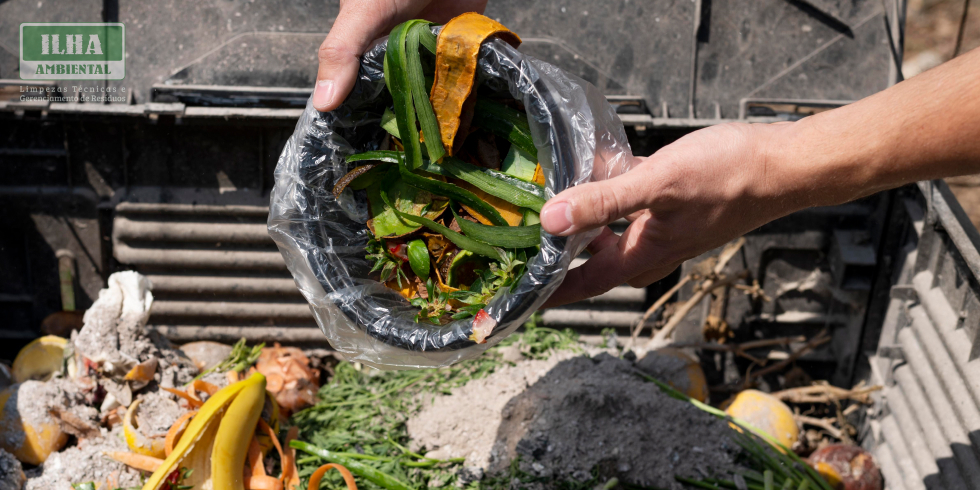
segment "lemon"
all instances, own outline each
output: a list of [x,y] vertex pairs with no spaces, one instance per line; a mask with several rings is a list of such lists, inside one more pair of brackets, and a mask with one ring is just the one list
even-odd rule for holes
[[50,335],[36,339],[23,348],[18,354],[13,363],[12,369],[15,382],[20,383],[30,380],[47,381],[55,373],[61,370],[63,364],[68,341],[60,337]]

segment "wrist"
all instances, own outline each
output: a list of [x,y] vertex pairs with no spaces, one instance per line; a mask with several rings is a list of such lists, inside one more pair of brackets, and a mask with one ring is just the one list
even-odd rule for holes
[[830,111],[789,123],[780,123],[765,125],[769,136],[766,141],[766,159],[767,179],[774,190],[773,195],[791,212],[810,207],[835,205],[845,203],[873,193],[877,190],[875,172],[879,167],[874,156],[882,154],[875,147],[875,142],[858,142],[853,140],[859,133],[846,126],[838,111]]

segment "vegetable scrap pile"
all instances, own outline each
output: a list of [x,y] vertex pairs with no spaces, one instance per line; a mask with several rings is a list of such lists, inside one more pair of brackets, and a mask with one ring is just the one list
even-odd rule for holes
[[229,488],[261,490],[291,488],[299,483],[293,450],[287,445],[298,433],[284,424],[289,414],[311,406],[321,382],[320,369],[330,372],[332,354],[325,352],[314,361],[298,348],[246,344],[244,339],[232,346],[211,342],[194,342],[177,348],[144,327],[152,299],[148,281],[133,271],[111,275],[108,286],[85,316],[84,325],[70,340],[55,336],[40,337],[22,349],[9,369],[0,368],[12,378],[0,395],[0,481],[17,482],[10,490],[75,489],[79,490]]
[[526,264],[538,251],[541,235],[538,214],[546,200],[543,175],[521,100],[479,89],[475,80],[477,57],[482,41],[495,36],[516,46],[521,40],[494,20],[469,12],[446,23],[437,38],[428,21],[412,20],[396,26],[389,35],[384,63],[385,80],[392,104],[386,108],[380,125],[389,133],[382,147],[392,148],[347,156],[350,169],[333,187],[335,197],[350,191],[368,202],[371,218],[366,222],[371,234],[366,256],[379,280],[418,307],[416,321],[439,325],[475,316],[472,340],[482,343],[494,325],[482,309],[503,289],[515,286],[525,271]]
[[[677,489],[688,479],[713,488],[732,488],[737,478],[747,479],[749,488],[765,489],[768,469],[774,482],[801,481],[801,473],[780,474],[801,464],[782,457],[748,432],[742,439],[722,421],[711,418],[720,411],[688,398],[664,382],[648,383],[642,374],[643,366],[676,366],[670,362],[634,362],[613,347],[582,344],[571,331],[556,331],[530,323],[481,357],[439,370],[382,372],[347,362],[324,362],[324,354],[282,346],[187,344],[179,350],[158,341],[158,358],[135,358],[123,377],[132,397],[127,405],[109,399],[107,390],[86,388],[116,382],[108,375],[117,368],[85,356],[74,342],[49,336],[24,349],[11,371],[35,377],[8,388],[0,434],[6,456],[0,452],[0,470],[18,479],[24,464],[25,488],[184,490],[234,488],[238,490],[344,488],[415,490],[428,487],[503,488],[643,488],[649,484]],[[162,377],[162,359],[187,354],[179,384]],[[112,283],[123,286],[119,299],[148,296],[136,274]],[[862,458],[830,454],[813,464],[826,474]],[[145,345],[139,328],[117,321],[116,326],[133,333],[134,345]],[[662,371],[668,381],[673,376],[689,368]],[[119,352],[104,350],[106,357],[119,358]],[[687,402],[672,400],[657,389]],[[200,354],[220,351],[224,357]]]

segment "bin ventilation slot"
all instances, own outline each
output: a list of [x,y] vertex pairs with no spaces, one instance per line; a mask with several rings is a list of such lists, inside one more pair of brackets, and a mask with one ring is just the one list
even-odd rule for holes
[[[148,276],[153,283],[154,303],[149,325],[177,342],[203,339],[234,341],[243,336],[253,341],[325,342],[306,302],[293,281],[278,250],[266,231],[268,208],[262,206],[123,203],[116,206],[112,229],[113,255],[122,268],[132,268]],[[586,334],[598,334],[603,328],[617,328],[624,334],[642,315],[646,298],[646,290],[620,286],[598,297],[561,308],[545,310],[541,323],[552,328],[572,328]],[[622,221],[614,224],[613,229],[621,232],[628,223]],[[586,257],[573,261],[573,268],[582,264]]]

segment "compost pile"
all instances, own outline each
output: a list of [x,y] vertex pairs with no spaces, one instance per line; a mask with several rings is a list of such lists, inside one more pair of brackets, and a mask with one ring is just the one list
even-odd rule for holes
[[[68,339],[55,336],[40,337],[22,349],[10,368],[0,364],[5,383],[0,398],[0,478],[2,490],[153,488],[193,488],[230,467],[227,462],[213,464],[192,457],[220,446],[250,448],[250,443],[263,442],[250,461],[257,462],[251,473],[249,488],[284,488],[287,483],[299,483],[289,452],[280,447],[280,420],[314,403],[321,380],[319,366],[329,372],[331,354],[321,350],[313,362],[299,348],[246,346],[244,340],[233,346],[210,342],[194,342],[178,348],[154,332],[144,329],[153,301],[149,280],[133,271],[113,274],[94,305],[84,314],[84,326]],[[242,410],[247,416],[222,417],[250,389],[254,400]],[[245,440],[207,443],[208,437],[219,437],[222,425]],[[266,475],[265,464],[273,462],[286,469],[279,478]]]
[[734,470],[734,458],[738,447],[729,438],[730,430],[726,423],[686,403],[673,399],[636,375],[632,363],[605,353],[592,357],[558,353],[547,360],[532,360],[505,367],[482,379],[474,381],[423,404],[423,408],[406,422],[409,435],[416,447],[429,449],[428,456],[442,458],[465,457],[468,464],[492,474],[505,473],[515,461],[520,471],[548,480],[585,482],[597,477],[605,481],[613,477],[632,484],[662,488],[680,488],[673,475],[698,476]]
[[[143,329],[152,301],[149,282],[137,273],[116,273],[71,340],[46,336],[27,346],[13,363],[11,374],[17,382],[0,394],[0,470],[6,490],[60,488],[165,490],[216,488],[242,476],[245,490],[316,488],[321,484],[354,488],[406,490],[430,487],[511,488],[681,488],[687,484],[730,489],[741,478],[762,489],[767,478],[796,489],[805,480],[811,488],[832,488],[790,450],[774,451],[794,417],[753,419],[769,433],[733,432],[721,411],[696,400],[705,394],[703,376],[687,352],[662,348],[637,359],[610,335],[600,344],[582,343],[575,333],[539,327],[534,320],[480,357],[447,368],[387,372],[336,359],[331,352],[290,347],[197,342],[178,347]],[[812,464],[831,477],[863,463],[866,475],[876,475],[873,461],[855,447],[827,447],[811,456]],[[772,409],[772,396],[748,390],[728,408],[736,417]]]

